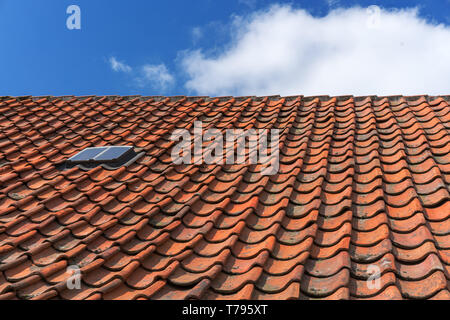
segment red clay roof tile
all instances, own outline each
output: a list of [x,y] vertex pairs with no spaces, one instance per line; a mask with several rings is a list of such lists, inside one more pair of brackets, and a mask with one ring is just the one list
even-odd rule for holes
[[[357,299],[450,299],[450,110],[448,97],[267,97],[219,98],[197,97],[115,97],[68,97],[20,98],[0,97],[0,299]],[[169,138],[176,129],[192,129],[195,121],[202,121],[204,129],[280,129],[279,169],[275,175],[263,177],[261,164],[174,164],[170,154],[176,143]],[[63,162],[86,147],[107,145],[133,145],[142,155],[129,165],[118,168],[106,167],[61,169]],[[71,275],[66,269],[70,266],[79,266],[81,274],[81,288],[72,290],[66,285]],[[373,286],[374,269],[379,271],[378,284]]]

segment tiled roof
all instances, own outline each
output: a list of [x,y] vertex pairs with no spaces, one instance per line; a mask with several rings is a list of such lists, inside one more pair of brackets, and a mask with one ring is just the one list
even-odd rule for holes
[[[4,97],[0,99],[0,299],[309,299],[315,298],[338,299],[382,299],[423,298],[450,299],[450,110],[448,97],[245,97],[241,98],[173,97]],[[280,128],[280,170],[275,176],[261,176],[261,165],[249,164],[203,165],[175,165],[171,160],[171,133],[177,128],[191,128],[195,121],[202,121],[206,128]],[[89,170],[78,167],[64,170],[61,165],[69,158],[88,146],[131,145],[142,155],[135,162],[119,168],[100,166]],[[69,289],[67,267],[76,265],[81,269],[81,289]],[[377,267],[381,271],[378,286],[372,278]]]

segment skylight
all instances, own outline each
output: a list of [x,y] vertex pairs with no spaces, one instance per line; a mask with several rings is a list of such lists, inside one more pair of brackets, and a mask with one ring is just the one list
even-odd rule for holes
[[67,161],[69,165],[85,164],[86,165],[97,165],[105,163],[106,164],[110,163],[119,164],[125,162],[135,156],[135,153],[132,146],[107,146],[105,147],[94,147],[86,148],[70,158]]

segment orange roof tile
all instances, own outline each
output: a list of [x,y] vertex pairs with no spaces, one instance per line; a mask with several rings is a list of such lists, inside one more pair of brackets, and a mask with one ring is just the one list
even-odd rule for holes
[[[0,97],[0,299],[411,299],[450,299],[450,110],[448,97],[326,97],[171,97],[93,97]],[[174,164],[170,157],[174,144],[169,135],[179,128],[192,128],[195,121],[202,121],[207,128],[280,129],[280,167],[276,175],[263,176],[259,164]],[[119,169],[105,165],[93,168],[76,167],[65,170],[62,166],[65,160],[88,146],[133,145],[141,156]],[[69,266],[77,266],[81,272],[81,289],[70,289],[67,285]],[[378,269],[380,278],[372,278]]]

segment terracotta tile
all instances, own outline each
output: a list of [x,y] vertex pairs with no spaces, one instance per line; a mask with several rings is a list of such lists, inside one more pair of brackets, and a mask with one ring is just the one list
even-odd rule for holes
[[342,251],[335,256],[328,259],[322,260],[314,260],[310,259],[306,262],[305,267],[306,272],[310,275],[316,277],[329,277],[339,272],[344,268],[350,268],[350,257],[348,253],[344,251]]
[[417,263],[422,260],[426,258],[430,253],[438,253],[436,246],[433,242],[428,241],[415,248],[410,248],[394,247],[393,250],[397,259],[401,262],[408,264],[413,263]]
[[166,279],[172,274],[179,264],[176,260],[168,266],[164,270],[155,272],[148,271],[141,268],[136,269],[128,279],[126,283],[130,288],[135,289],[142,290],[149,287],[161,279]]
[[301,290],[306,296],[318,298],[323,298],[331,295],[341,288],[346,286],[349,281],[350,277],[350,273],[348,269],[343,269],[335,275],[325,278],[318,278],[307,275],[306,274],[302,282]]
[[422,298],[429,298],[433,296],[440,291],[446,289],[448,280],[445,278],[444,273],[440,271],[436,271],[422,280],[415,281],[399,280],[399,287],[402,294],[405,298],[411,298],[415,299]]
[[194,299],[198,299],[203,296],[210,285],[210,281],[208,279],[204,279],[199,283],[192,288],[178,290],[174,290],[174,287],[170,285],[165,286],[154,294],[150,299],[163,300],[181,300]]
[[304,267],[302,265],[298,265],[288,273],[284,275],[276,275],[276,276],[264,273],[260,277],[257,283],[256,282],[256,287],[259,291],[267,293],[277,293],[284,290],[293,282],[301,283],[300,282],[304,271]]
[[253,294],[252,299],[257,300],[296,300],[300,298],[300,286],[299,282],[293,282],[287,286],[283,291],[274,293],[267,292],[263,291],[255,290]]
[[391,272],[382,273],[378,281],[380,282],[378,283],[380,290],[373,282],[370,286],[369,283],[374,280],[370,278],[362,280],[352,279],[350,282],[350,291],[352,296],[359,298],[364,298],[375,297],[379,295],[388,287],[396,284],[396,278],[395,274]]
[[235,292],[242,288],[249,283],[255,283],[260,277],[262,273],[262,267],[255,267],[248,272],[240,275],[228,275],[224,273],[219,273],[216,278],[212,281],[211,286],[216,292],[225,293],[230,293]]
[[206,271],[198,273],[192,273],[188,271],[179,268],[169,276],[169,281],[173,284],[177,286],[193,286],[205,279],[209,281],[215,278],[222,269],[222,265],[215,265]]
[[398,288],[394,285],[390,285],[382,291],[377,293],[375,296],[365,297],[367,298],[359,297],[355,299],[362,300],[403,300],[402,296]]

